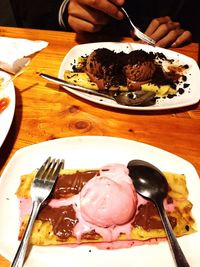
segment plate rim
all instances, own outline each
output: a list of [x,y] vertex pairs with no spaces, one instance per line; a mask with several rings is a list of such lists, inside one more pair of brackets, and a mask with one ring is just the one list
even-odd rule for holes
[[[15,112],[16,102],[16,96],[15,89],[13,81],[10,81],[8,85],[4,88],[3,89],[4,91],[8,91],[8,94],[6,94],[10,99],[10,101],[9,106],[5,109],[9,109],[4,111],[6,112],[10,111],[9,112],[6,117],[7,118],[3,118],[3,124],[5,124],[3,132],[3,136],[1,132],[0,139],[0,149],[3,144],[6,138],[11,127]],[[9,74],[1,70],[0,71],[0,77],[3,77],[5,80],[6,81],[10,79],[11,77]],[[0,115],[0,124],[2,123],[1,114]],[[5,116],[2,112],[2,116],[5,117]],[[5,119],[6,119],[6,121],[4,121]]]

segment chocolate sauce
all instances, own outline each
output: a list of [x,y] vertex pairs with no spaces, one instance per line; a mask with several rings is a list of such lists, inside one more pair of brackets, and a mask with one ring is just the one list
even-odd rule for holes
[[53,208],[48,205],[45,205],[40,211],[38,215],[37,219],[43,221],[49,221],[52,225],[54,234],[56,235],[61,239],[65,239],[65,241],[68,237],[73,236],[73,229],[76,224],[78,221],[77,217],[76,219],[76,214],[74,210],[72,205],[60,207],[58,208]]
[[81,237],[82,239],[93,240],[97,240],[102,237],[97,233],[96,234],[95,230],[93,230],[87,233],[84,233]]
[[80,192],[82,188],[85,184],[86,183],[98,173],[98,171],[94,170],[89,170],[87,171],[81,172],[77,171],[76,173],[70,174],[64,174],[59,176],[53,191],[51,198],[52,198],[56,199],[70,197],[68,196],[74,195]]
[[[52,225],[54,234],[58,236],[60,240],[66,241],[68,237],[73,236],[73,228],[78,222],[75,211],[72,205],[65,206],[57,208],[52,208],[48,204],[40,210],[37,219],[43,221],[49,221]],[[79,193],[84,185],[97,174],[100,172],[97,170],[89,170],[82,172],[78,171],[73,174],[66,174],[60,175],[54,188],[51,198],[57,199],[62,198],[66,198]],[[159,215],[155,206],[152,202],[147,202],[147,204],[139,206],[137,215],[132,223],[133,227],[141,227],[145,230],[149,231],[152,229],[162,229],[163,227]],[[91,231],[83,234],[82,238],[90,240],[94,240],[100,237],[95,231]],[[170,217],[169,218],[173,228],[176,226],[176,218]],[[174,200],[168,197],[167,202],[170,203]]]
[[[144,230],[149,231],[152,229],[163,229],[163,226],[158,213],[157,209],[153,203],[154,202],[146,202],[148,203],[144,205],[140,205],[138,208],[138,212],[132,224],[134,228],[135,227],[142,227]],[[176,219],[176,218],[169,216],[170,223],[171,223],[173,229],[175,227],[177,222]]]

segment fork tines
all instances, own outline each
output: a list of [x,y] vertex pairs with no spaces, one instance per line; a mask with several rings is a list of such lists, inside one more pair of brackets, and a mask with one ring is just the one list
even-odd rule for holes
[[47,159],[38,171],[36,175],[34,180],[44,180],[45,183],[45,180],[54,181],[57,177],[59,173],[60,169],[62,169],[64,166],[64,160],[54,159],[51,160],[51,157],[48,157]]

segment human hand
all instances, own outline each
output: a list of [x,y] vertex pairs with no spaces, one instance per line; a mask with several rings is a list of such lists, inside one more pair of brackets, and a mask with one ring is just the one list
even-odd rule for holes
[[156,41],[156,46],[163,47],[177,47],[187,42],[190,42],[191,40],[192,35],[190,31],[187,31],[181,28],[181,26],[179,22],[173,22],[170,17],[166,16],[167,17],[162,17],[153,19],[145,32],[147,35]]
[[111,17],[116,19],[118,20],[122,19],[124,15],[122,11],[119,10],[117,6],[121,6],[124,2],[126,0],[71,0],[69,1],[68,10],[68,23],[73,30],[77,32],[96,32],[100,31],[103,26],[109,23],[109,21]]

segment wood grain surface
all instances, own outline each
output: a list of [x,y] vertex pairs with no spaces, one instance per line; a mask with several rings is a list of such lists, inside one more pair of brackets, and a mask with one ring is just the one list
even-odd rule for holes
[[[59,86],[46,81],[38,76],[36,72],[44,72],[57,77],[61,62],[68,51],[77,44],[92,41],[82,36],[77,36],[73,33],[15,28],[0,27],[0,35],[3,36],[25,38],[33,40],[45,40],[49,42],[48,47],[32,56],[32,59],[30,64],[22,75],[15,79],[14,83],[16,92],[16,107],[14,119],[9,132],[0,150],[0,175],[9,161],[17,150],[32,144],[63,137],[82,135],[114,136],[121,137],[146,143],[168,151],[177,155],[192,163],[200,175],[200,109],[199,104],[187,107],[170,110],[160,111],[124,111],[103,106],[87,101],[68,93]],[[199,48],[199,44],[193,43],[174,50],[193,58],[198,62]],[[0,256],[0,267],[9,267],[9,262],[4,258]],[[121,42],[132,42],[131,38],[123,38]],[[100,37],[96,40],[99,41]]]

